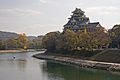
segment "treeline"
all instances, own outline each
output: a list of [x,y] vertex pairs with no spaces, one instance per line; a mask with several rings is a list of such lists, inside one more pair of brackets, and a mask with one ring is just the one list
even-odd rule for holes
[[42,41],[42,37],[41,39],[34,39],[28,42],[28,48],[31,49],[43,49]]
[[111,42],[109,46],[112,48],[120,48],[120,24],[118,25],[114,25],[113,28],[108,30],[109,35],[111,40]]
[[0,50],[14,49],[37,49],[42,47],[42,41],[41,40],[37,40],[33,39],[34,40],[29,40],[25,34],[18,34],[20,35],[16,38],[13,38],[5,40],[0,40]]
[[120,25],[115,25],[113,28],[107,31],[108,30],[104,30],[106,29],[102,27],[97,27],[94,32],[89,32],[85,29],[84,31],[79,31],[75,32],[71,30],[68,29],[68,30],[61,32],[63,33],[57,32],[51,32],[46,34],[43,39],[42,43],[44,47],[45,48],[49,51],[56,50],[65,50],[69,51],[78,50],[88,50],[90,51],[96,49],[111,48],[120,48]]

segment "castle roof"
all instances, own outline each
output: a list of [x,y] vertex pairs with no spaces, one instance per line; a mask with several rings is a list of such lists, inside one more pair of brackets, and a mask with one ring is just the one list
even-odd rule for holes
[[75,11],[71,12],[74,13],[80,13],[84,14],[85,12],[80,9],[76,8]]
[[79,26],[75,25],[74,27],[73,25],[73,29],[79,29]]
[[101,24],[98,22],[93,22],[95,23],[90,23],[86,26],[90,28],[96,27]]
[[96,22],[90,23],[89,17],[85,17],[87,16],[83,13],[85,12],[80,9],[76,8],[74,12],[73,10],[73,15],[71,15],[71,19],[70,17],[68,22],[66,22],[68,23],[63,26],[65,30],[66,29],[70,29],[68,28],[75,30],[84,29],[84,27],[91,28],[95,29],[93,28],[97,27],[101,27],[100,23],[98,22]]

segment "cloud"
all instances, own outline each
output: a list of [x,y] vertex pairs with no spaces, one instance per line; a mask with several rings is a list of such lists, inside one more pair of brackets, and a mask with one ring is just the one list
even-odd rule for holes
[[47,1],[45,0],[38,0],[42,3],[47,3]]
[[114,14],[118,14],[118,13],[120,10],[118,7],[110,6],[101,6],[97,7],[90,7],[86,8],[86,11],[89,12],[93,12],[101,15],[105,15]]
[[36,35],[40,34],[44,35],[49,32],[60,31],[62,31],[61,26],[57,24],[32,24],[34,25],[29,25],[25,27],[24,26],[24,31],[27,31],[32,34],[29,35]]
[[23,9],[17,8],[14,8],[10,9],[0,9],[0,12],[7,13],[11,13],[19,15],[22,15],[25,16],[23,15],[27,16],[36,15],[40,15],[41,13],[41,12],[36,10],[30,9]]
[[60,27],[60,25],[56,24],[34,24],[27,27],[34,28],[42,28],[55,27]]

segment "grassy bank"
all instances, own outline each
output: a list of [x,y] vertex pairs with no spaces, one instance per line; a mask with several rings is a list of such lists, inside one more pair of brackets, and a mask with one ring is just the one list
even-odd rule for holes
[[116,63],[120,63],[120,50],[105,50],[91,57],[90,59],[96,61],[109,62]]
[[85,50],[79,51],[67,51],[61,50],[63,51],[46,51],[44,55],[51,55],[58,56],[69,57],[81,59],[88,59],[93,56],[97,55],[98,53],[102,52],[102,50],[88,51],[83,51]]
[[[119,59],[120,55],[119,57],[120,52],[119,54],[120,51],[118,50],[105,50],[101,51],[95,51],[94,54],[92,53],[94,55],[89,55],[80,57],[79,58],[80,54],[78,55],[77,53],[77,55],[74,53],[71,54],[73,55],[66,53],[61,53],[57,52],[59,53],[47,52],[42,54],[38,54],[32,56],[39,59],[51,60],[59,63],[66,64],[74,65],[87,68],[92,68],[105,70],[112,71],[116,71],[120,72],[120,66],[118,57]],[[117,60],[111,57],[116,57],[114,56],[119,56],[117,57],[118,61],[115,61]],[[87,53],[91,54],[88,52],[89,51],[85,52],[85,54],[89,54]],[[106,59],[108,61],[103,61]],[[55,50],[54,52],[56,52]],[[83,54],[82,52],[81,54]],[[113,62],[114,60],[114,64]],[[117,54],[114,54],[115,53]],[[108,56],[109,55],[111,56]]]
[[97,61],[105,62],[116,63],[120,63],[120,50],[96,50],[94,51],[54,51],[50,52],[48,51],[43,55],[51,55],[55,56],[70,57],[80,59],[90,60]]

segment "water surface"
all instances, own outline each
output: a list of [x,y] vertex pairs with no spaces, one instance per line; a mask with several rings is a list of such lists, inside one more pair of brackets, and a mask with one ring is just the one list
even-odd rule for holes
[[[120,80],[120,73],[114,73],[101,70],[91,69],[87,69],[79,68],[71,66],[61,64],[48,61],[36,59],[37,58],[30,57],[34,54],[41,53],[43,52],[26,52],[22,53],[6,53],[0,54],[0,80]],[[17,57],[15,58],[17,59],[13,59],[13,56]]]

